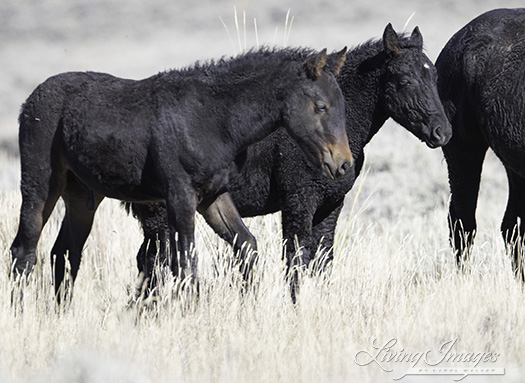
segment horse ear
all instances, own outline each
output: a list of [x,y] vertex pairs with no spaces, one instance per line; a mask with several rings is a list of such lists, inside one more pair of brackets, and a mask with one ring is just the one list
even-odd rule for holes
[[[347,47],[345,46],[341,51],[336,53],[335,56],[334,60],[330,63],[330,69],[334,76],[338,75],[346,59]],[[333,56],[335,55],[331,55],[329,56]]]
[[304,64],[308,77],[314,79],[318,78],[321,74],[323,69],[326,65],[327,61],[327,49],[325,48],[319,53],[311,56],[307,58]]
[[410,38],[411,41],[417,44],[418,47],[422,48],[423,46],[423,38],[418,27],[416,26],[413,31]]
[[397,34],[390,23],[386,26],[386,27],[383,34],[383,42],[385,50],[390,53],[397,55],[401,54],[401,49],[399,43],[399,38]]

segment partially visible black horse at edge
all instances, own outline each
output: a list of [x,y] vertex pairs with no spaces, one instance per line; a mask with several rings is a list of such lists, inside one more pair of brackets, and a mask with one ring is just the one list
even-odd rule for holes
[[[218,233],[247,232],[227,191],[229,175],[239,165],[236,155],[282,125],[296,141],[310,162],[327,176],[336,179],[351,171],[353,161],[344,127],[344,99],[334,76],[344,62],[346,49],[328,60],[326,50],[319,53],[304,49],[273,49],[263,48],[234,58],[161,73],[140,81],[122,79],[100,73],[64,73],[50,78],[36,88],[23,105],[19,118],[19,140],[22,176],[21,183],[22,200],[19,228],[11,248],[16,271],[20,273],[31,269],[36,262],[36,248],[41,232],[59,197],[64,199],[66,211],[60,232],[51,252],[52,261],[54,256],[55,288],[58,292],[64,277],[65,257],[68,252],[73,281],[79,268],[83,246],[91,229],[95,211],[104,197],[135,202],[166,201],[172,272],[185,277],[188,268],[194,276],[197,268],[193,251],[195,211],[199,211]],[[247,239],[255,248],[255,240]]]
[[[238,173],[232,174],[227,188],[242,217],[268,214],[281,210],[283,234],[286,245],[286,259],[289,270],[292,266],[308,265],[315,257],[316,251],[322,247],[327,249],[318,267],[322,269],[333,257],[334,232],[346,193],[351,189],[364,161],[364,148],[388,118],[392,118],[432,148],[446,144],[451,136],[451,128],[438,95],[436,68],[423,52],[423,40],[419,28],[415,28],[410,36],[398,35],[389,23],[385,29],[381,40],[367,42],[348,52],[345,63],[337,78],[345,98],[346,110],[346,127],[350,147],[356,163],[355,175],[352,171],[339,179],[327,179],[310,163],[285,129],[280,129],[265,139],[247,149],[245,164]],[[157,253],[163,258],[167,228],[163,204],[147,205],[132,204],[132,212],[141,221],[145,237],[137,257],[139,271],[151,275]],[[157,249],[157,235],[161,248]],[[295,283],[292,283],[293,298]]]
[[513,272],[520,279],[524,280],[524,271],[521,262],[525,222],[525,23],[525,8],[519,9],[498,9],[487,12],[477,17],[460,30],[449,40],[436,61],[439,77],[439,90],[445,109],[453,128],[453,137],[443,150],[448,167],[451,194],[449,224],[452,244],[456,252],[458,266],[462,269],[469,255],[476,231],[475,215],[483,162],[489,146],[505,166],[508,179],[509,191],[507,206],[501,226],[502,235],[511,255]]

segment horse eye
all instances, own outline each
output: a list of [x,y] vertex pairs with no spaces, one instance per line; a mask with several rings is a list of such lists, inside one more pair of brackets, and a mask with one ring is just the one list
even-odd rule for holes
[[407,86],[411,84],[409,80],[407,79],[403,79],[399,80],[399,87],[402,88]]
[[315,104],[315,108],[316,112],[321,113],[326,113],[328,109],[328,105],[326,103],[320,102],[316,102]]

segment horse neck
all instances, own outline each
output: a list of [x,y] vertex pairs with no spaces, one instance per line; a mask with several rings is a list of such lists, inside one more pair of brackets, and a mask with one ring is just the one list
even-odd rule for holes
[[[230,120],[235,121],[228,127],[232,141],[237,150],[242,150],[251,145],[261,140],[283,125],[283,117],[287,104],[285,100],[290,89],[282,86],[282,80],[265,78],[260,81],[257,88],[250,87],[249,90],[236,93],[235,98],[235,103],[242,104],[242,109],[232,115]],[[293,88],[293,85],[288,87]]]
[[387,64],[385,56],[373,45],[377,43],[368,43],[358,47],[348,53],[346,62],[338,78],[339,83],[343,93],[347,107],[346,112],[347,116],[346,123],[348,137],[351,137],[351,150],[359,153],[377,132],[388,118],[382,102],[382,87],[381,80]]

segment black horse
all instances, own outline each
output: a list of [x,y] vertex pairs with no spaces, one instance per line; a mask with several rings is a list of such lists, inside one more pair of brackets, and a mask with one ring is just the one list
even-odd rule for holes
[[485,13],[474,19],[452,37],[441,52],[436,63],[439,75],[439,92],[453,128],[453,137],[443,150],[448,167],[451,194],[450,207],[450,232],[459,267],[469,255],[476,229],[475,214],[483,161],[488,147],[492,149],[504,165],[508,176],[509,192],[507,207],[501,226],[502,235],[511,252],[514,272],[523,279],[523,269],[520,264],[520,241],[525,231],[523,221],[525,214],[525,120],[525,9],[497,9]]
[[[247,149],[244,167],[230,178],[228,189],[241,216],[253,216],[271,213],[282,210],[283,237],[287,244],[286,253],[288,267],[307,264],[313,259],[320,244],[328,250],[322,259],[329,261],[332,257],[332,249],[336,224],[346,194],[352,187],[364,161],[364,147],[378,131],[387,119],[391,117],[432,148],[446,144],[451,137],[451,129],[437,92],[437,74],[434,66],[422,50],[423,43],[419,28],[415,28],[410,36],[399,36],[390,24],[385,28],[382,40],[367,42],[348,52],[346,60],[337,79],[341,87],[346,103],[346,126],[350,146],[356,162],[355,176],[352,172],[339,179],[326,179],[308,162],[306,157],[284,129],[279,129],[270,136]],[[133,204],[132,211],[141,221],[145,237],[137,257],[139,270],[150,275],[157,253],[164,254],[166,228],[164,206],[160,204],[146,206]],[[162,247],[157,250],[156,243],[157,235]],[[318,267],[323,268],[326,261]]]
[[[22,200],[19,228],[11,249],[17,272],[24,272],[36,263],[35,249],[42,229],[60,196],[65,200],[66,211],[60,232],[52,250],[55,261],[55,290],[59,289],[64,276],[65,255],[68,251],[73,280],[79,268],[82,248],[90,231],[96,209],[104,197],[137,202],[166,201],[173,273],[182,277],[187,266],[195,273],[195,258],[192,254],[194,239],[194,214],[197,209],[216,231],[247,232],[226,189],[230,171],[235,168],[234,158],[243,149],[268,135],[279,126],[284,126],[305,152],[305,156],[328,176],[338,179],[350,170],[353,161],[344,127],[344,100],[333,73],[328,70],[326,50],[320,53],[304,49],[273,50],[265,48],[235,58],[162,73],[140,81],[122,79],[99,73],[65,73],[49,78],[32,93],[21,109],[19,139],[22,174],[21,186]],[[336,72],[345,59],[345,48],[336,63],[330,63]]]

